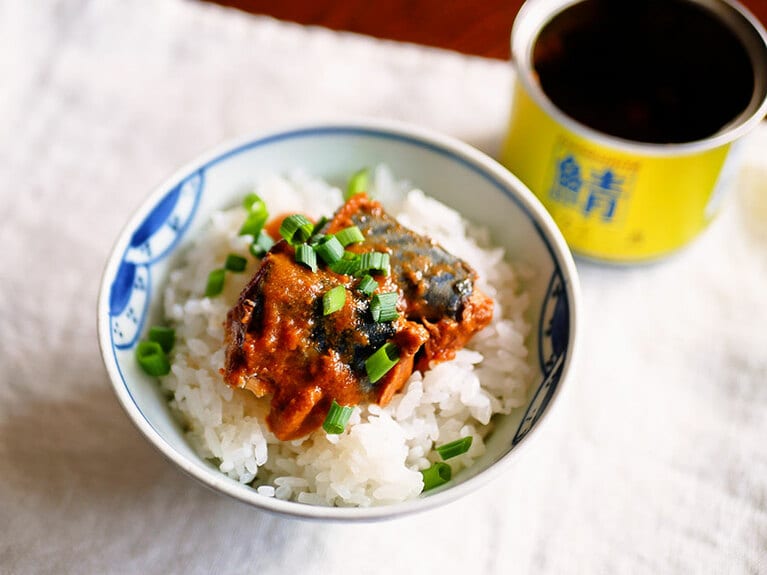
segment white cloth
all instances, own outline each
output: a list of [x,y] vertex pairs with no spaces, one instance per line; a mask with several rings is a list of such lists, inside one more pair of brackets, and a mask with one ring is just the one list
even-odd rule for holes
[[579,263],[584,296],[584,342],[579,372],[543,430],[509,472],[475,494],[435,511],[383,523],[356,525],[312,523],[272,516],[210,492],[180,473],[139,435],[119,406],[109,386],[96,343],[95,304],[101,269],[121,226],[153,186],[186,161],[223,140],[294,121],[325,119],[347,114],[408,120],[457,136],[495,155],[504,131],[513,78],[509,64],[283,23],[207,5],[171,0],[146,3],[87,0],[3,0],[0,8],[0,573],[499,573],[767,573],[767,133],[762,125],[748,148],[749,166],[719,219],[699,241],[661,264],[621,269]]

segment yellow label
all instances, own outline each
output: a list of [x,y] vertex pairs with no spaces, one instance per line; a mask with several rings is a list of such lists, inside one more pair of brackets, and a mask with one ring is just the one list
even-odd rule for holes
[[677,156],[653,156],[607,147],[564,128],[540,108],[518,82],[515,89],[508,134],[501,157],[502,162],[534,192],[554,218],[573,251],[588,257],[619,262],[650,260],[666,254],[684,245],[704,229],[714,214],[712,196],[729,149],[728,145],[697,153]]

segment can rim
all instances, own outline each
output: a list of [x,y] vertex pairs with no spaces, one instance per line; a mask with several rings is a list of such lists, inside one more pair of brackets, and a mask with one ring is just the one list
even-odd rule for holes
[[714,134],[702,139],[680,143],[655,143],[635,141],[604,133],[578,121],[563,112],[548,97],[535,79],[532,63],[533,47],[542,29],[558,14],[583,0],[526,0],[515,19],[510,38],[512,59],[517,72],[517,81],[521,82],[526,91],[545,112],[570,131],[583,135],[599,144],[629,152],[655,156],[677,156],[702,152],[720,147],[739,139],[757,126],[767,113],[767,32],[757,18],[744,6],[735,0],[688,0],[710,10],[741,39],[750,58],[754,72],[754,90],[748,106],[735,118]]

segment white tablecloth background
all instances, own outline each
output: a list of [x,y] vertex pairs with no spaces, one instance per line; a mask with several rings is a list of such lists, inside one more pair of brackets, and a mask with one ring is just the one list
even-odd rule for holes
[[88,0],[1,0],[0,5],[0,573],[438,573],[767,573],[767,155],[767,134],[763,126],[750,140],[747,166],[721,217],[696,244],[659,265],[618,269],[579,263],[583,290],[583,350],[579,372],[541,434],[508,473],[479,492],[439,510],[374,525],[321,524],[275,517],[212,493],[181,474],[137,433],[114,398],[97,350],[95,304],[101,269],[119,229],[151,188],[188,159],[226,139],[292,122],[354,115],[410,121],[451,134],[496,155],[503,134],[513,77],[506,63],[293,25],[191,2],[160,0],[147,3]]

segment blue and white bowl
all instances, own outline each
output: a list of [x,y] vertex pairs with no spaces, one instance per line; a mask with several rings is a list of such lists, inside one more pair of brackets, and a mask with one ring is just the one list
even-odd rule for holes
[[[109,258],[102,280],[98,308],[99,340],[104,361],[119,401],[138,428],[155,447],[190,475],[214,489],[262,509],[314,519],[377,519],[431,508],[468,493],[505,470],[516,459],[520,446],[529,442],[549,414],[566,380],[570,378],[576,353],[579,288],[575,266],[564,239],[542,205],[518,179],[489,157],[460,141],[419,128],[388,122],[358,122],[305,126],[251,138],[215,150],[181,169],[152,193],[122,231]],[[182,252],[213,211],[238,204],[242,191],[261,174],[285,173],[295,169],[339,183],[361,166],[382,164],[491,232],[493,242],[505,248],[510,261],[530,263],[536,274],[524,286],[532,300],[527,319],[533,327],[528,343],[535,377],[526,406],[498,419],[495,429],[486,442],[487,452],[471,467],[455,476],[448,487],[401,504],[368,508],[338,508],[318,507],[261,496],[249,487],[227,477],[193,450],[172,414],[155,378],[147,377],[137,366],[133,349],[150,324],[160,323],[162,283]]]

